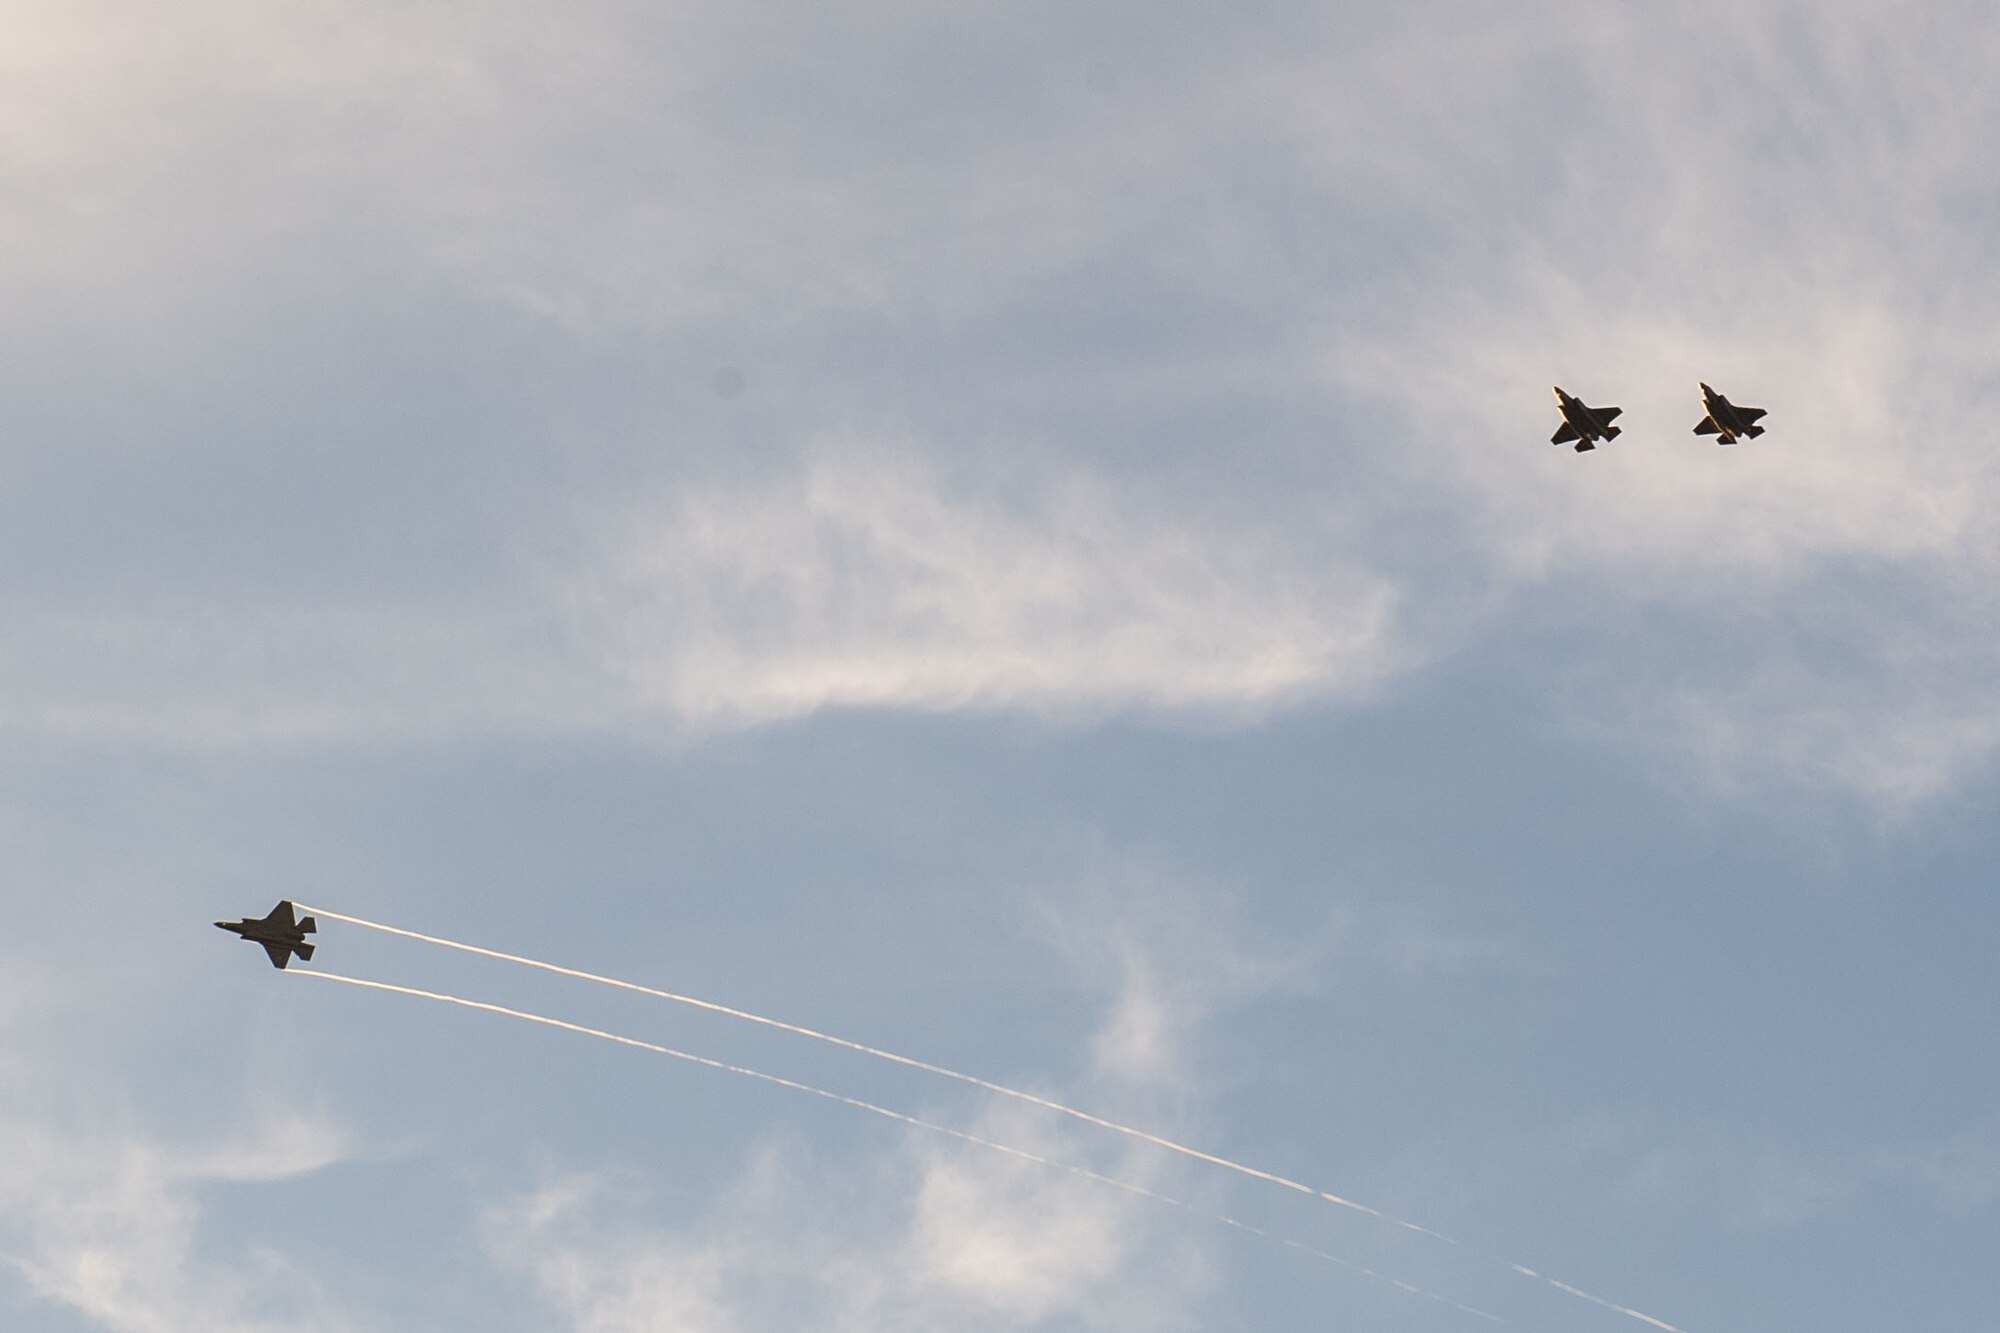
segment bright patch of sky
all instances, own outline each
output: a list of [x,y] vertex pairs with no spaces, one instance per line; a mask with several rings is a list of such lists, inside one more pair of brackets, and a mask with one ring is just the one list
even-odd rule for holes
[[[1118,1330],[1324,1328],[1614,1330],[1646,1324],[1511,1269],[1517,1263],[1684,1330],[1987,1328],[2000,1298],[1999,940],[2000,564],[2000,280],[1994,267],[2000,18],[1979,4],[1401,5],[417,4],[13,1],[0,11],[0,874],[0,1324],[11,1330]],[[779,1075],[1172,1198],[1176,1205],[781,1087],[403,995],[298,983],[207,925],[285,898],[715,1001],[976,1075],[1424,1224],[1456,1245],[1017,1100],[796,1035],[326,920],[313,968],[481,1000]],[[1552,448],[1553,384],[1624,411],[1621,438],[1588,456]],[[1725,449],[1696,435],[1698,379],[1768,411],[1766,436]]]

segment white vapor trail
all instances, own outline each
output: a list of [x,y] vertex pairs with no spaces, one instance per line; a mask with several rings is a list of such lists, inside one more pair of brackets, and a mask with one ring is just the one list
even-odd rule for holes
[[[1093,1182],[1195,1214],[1254,1237],[1289,1248],[1490,1322],[1504,1324],[1508,1321],[1495,1314],[1453,1301],[1391,1276],[1158,1191],[875,1104],[790,1079],[627,1036],[497,1004],[394,984],[316,970],[287,970],[288,975],[322,979],[347,985],[414,997],[490,1013],[600,1039],[807,1094]],[[334,915],[317,909],[307,909],[318,915]]]
[[1368,1205],[1274,1173],[1268,1172],[1035,1094],[825,1032],[686,995],[347,915],[330,909],[295,904],[303,912],[397,936],[637,993],[779,1030],[949,1079],[1045,1109],[1213,1166],[1301,1193],[1467,1251],[1563,1292],[1670,1333],[1688,1333],[1677,1326],[1471,1246],[1416,1222],[1398,1218]]

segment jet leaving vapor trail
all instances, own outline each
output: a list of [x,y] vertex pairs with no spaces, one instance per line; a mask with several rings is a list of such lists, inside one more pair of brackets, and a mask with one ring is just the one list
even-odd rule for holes
[[1136,1127],[1113,1121],[1041,1096],[825,1032],[678,993],[350,916],[330,909],[299,904],[299,908],[322,917],[418,941],[650,996],[808,1038],[959,1082],[1046,1109],[1208,1164],[1302,1193],[1462,1249],[1568,1294],[1669,1333],[1688,1333],[1677,1326],[1490,1253],[1466,1245],[1445,1234],[1333,1193],[1177,1142]]
[[491,1003],[409,987],[326,972],[300,970],[287,975],[313,977],[358,987],[415,997],[491,1013],[600,1039],[805,1093],[1071,1175],[1193,1213],[1252,1236],[1292,1249],[1490,1322],[1506,1324],[1502,1317],[1424,1290],[1409,1283],[1241,1221],[1151,1189],[865,1101],[778,1076],[615,1033]]

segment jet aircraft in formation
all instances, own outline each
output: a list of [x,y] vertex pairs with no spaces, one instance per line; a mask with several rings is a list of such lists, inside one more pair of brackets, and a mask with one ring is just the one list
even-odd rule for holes
[[1699,386],[1703,397],[1706,416],[1693,427],[1693,434],[1717,434],[1719,445],[1733,444],[1742,436],[1754,438],[1764,433],[1764,428],[1754,423],[1767,413],[1761,408],[1737,406],[1702,382]]
[[1621,428],[1610,424],[1623,410],[1619,407],[1590,408],[1579,399],[1566,394],[1558,385],[1554,391],[1564,423],[1551,438],[1552,445],[1575,441],[1575,451],[1580,452],[1593,450],[1599,440],[1610,440],[1621,433]]
[[[1610,424],[1622,411],[1617,407],[1591,408],[1559,387],[1554,389],[1563,423],[1551,438],[1552,445],[1573,441],[1576,452],[1592,451],[1599,442],[1611,439],[1620,434],[1620,428]],[[1716,435],[1720,445],[1734,444],[1741,438],[1756,438],[1764,433],[1765,428],[1756,422],[1767,413],[1763,408],[1737,406],[1705,383],[1700,383],[1705,416],[1693,427],[1696,435]]]
[[218,921],[213,923],[219,928],[234,932],[241,938],[259,943],[264,947],[274,967],[284,969],[294,954],[307,962],[313,958],[314,946],[305,941],[305,935],[316,932],[316,923],[313,917],[296,918],[292,901],[282,899],[265,918],[247,918],[234,922]]

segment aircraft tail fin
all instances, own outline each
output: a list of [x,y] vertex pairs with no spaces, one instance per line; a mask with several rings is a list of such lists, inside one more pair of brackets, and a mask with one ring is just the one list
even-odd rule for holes
[[301,960],[310,961],[314,955],[315,946],[309,943],[302,943],[291,947],[293,951]]

